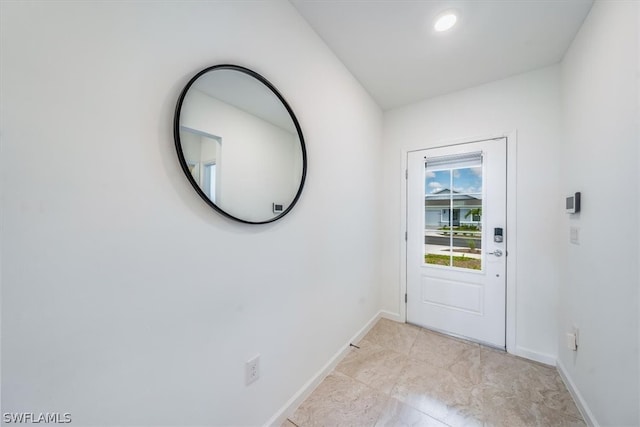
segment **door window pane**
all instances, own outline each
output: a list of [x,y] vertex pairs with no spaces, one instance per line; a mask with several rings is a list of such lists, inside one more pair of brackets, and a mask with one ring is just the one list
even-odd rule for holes
[[429,264],[476,270],[482,270],[482,189],[483,183],[481,158],[474,164],[455,165],[455,161],[448,165],[439,163],[438,170],[430,169],[428,162],[425,162],[425,200],[424,261]]
[[450,241],[449,235],[452,217],[449,189],[451,181],[451,170],[441,170],[437,171],[425,171],[425,263],[432,264],[451,266]]
[[481,165],[476,167],[465,167],[452,170],[452,177],[453,179],[452,184],[455,193],[462,194],[482,194],[482,169]]

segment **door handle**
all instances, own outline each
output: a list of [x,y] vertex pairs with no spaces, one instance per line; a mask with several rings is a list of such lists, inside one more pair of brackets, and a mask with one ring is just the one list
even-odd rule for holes
[[497,257],[501,257],[503,255],[503,251],[499,249],[497,249],[492,252],[485,252],[488,254],[495,255]]

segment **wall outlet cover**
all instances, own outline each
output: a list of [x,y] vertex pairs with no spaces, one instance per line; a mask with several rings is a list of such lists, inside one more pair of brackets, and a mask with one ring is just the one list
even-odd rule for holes
[[577,351],[577,347],[576,338],[575,334],[571,333],[567,333],[566,336],[566,344],[568,349],[573,351]]
[[260,355],[257,355],[245,363],[245,385],[249,385],[258,380],[260,373],[259,361]]

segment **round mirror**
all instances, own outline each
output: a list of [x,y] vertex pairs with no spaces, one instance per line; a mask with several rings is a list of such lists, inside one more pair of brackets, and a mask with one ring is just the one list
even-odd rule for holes
[[293,112],[283,97],[264,77],[249,69],[234,65],[217,65],[202,70],[189,81],[179,97],[174,118],[174,136],[177,153],[183,171],[198,194],[215,210],[228,217],[244,223],[259,224],[272,222],[287,214],[294,206],[302,191],[306,175],[306,151],[303,136],[298,122]]

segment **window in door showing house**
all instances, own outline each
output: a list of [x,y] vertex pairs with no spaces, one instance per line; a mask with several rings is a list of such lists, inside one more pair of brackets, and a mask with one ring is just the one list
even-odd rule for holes
[[482,158],[481,153],[475,153],[464,158],[443,158],[425,159],[424,199],[425,197],[424,257],[425,263],[439,266],[478,270],[482,270],[482,225],[483,191]]

